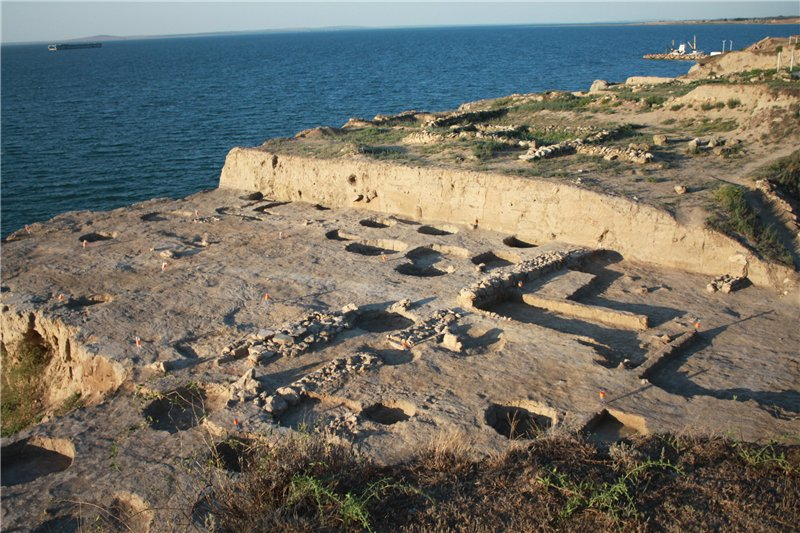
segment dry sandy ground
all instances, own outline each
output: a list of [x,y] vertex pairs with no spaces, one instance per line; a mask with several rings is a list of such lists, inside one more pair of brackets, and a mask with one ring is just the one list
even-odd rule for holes
[[[628,261],[612,252],[598,252],[580,263],[509,290],[511,298],[484,311],[458,308],[458,292],[483,277],[551,251],[574,248],[556,243],[527,247],[505,235],[463,227],[432,225],[351,210],[334,211],[307,204],[242,199],[243,192],[217,190],[178,200],[156,200],[105,213],[66,213],[3,245],[3,342],[10,347],[24,332],[48,344],[58,353],[48,373],[53,407],[78,390],[89,405],[4,439],[2,525],[9,531],[30,529],[42,523],[67,527],[100,504],[123,514],[157,506],[158,524],[174,519],[178,530],[202,491],[194,469],[224,437],[320,429],[354,443],[356,449],[381,462],[399,462],[443,435],[459,435],[480,456],[507,448],[510,433],[584,429],[597,439],[612,440],[631,433],[688,432],[760,440],[800,433],[798,299],[754,286],[729,294],[706,292],[707,278]],[[225,347],[267,327],[276,331],[314,312],[334,313],[354,303],[350,326],[296,357],[276,355],[256,364],[246,357],[220,358]],[[252,367],[261,389],[270,395],[335,360],[358,353],[375,356],[375,363],[359,367],[342,364],[331,379],[274,418],[253,401],[229,401],[229,387]],[[626,329],[593,319],[554,313],[522,303],[524,294],[540,295],[649,317],[647,330]],[[437,336],[405,347],[393,345],[385,338],[448,308],[464,314],[448,327],[462,345],[461,350]],[[700,335],[641,377],[666,344],[695,329]]]

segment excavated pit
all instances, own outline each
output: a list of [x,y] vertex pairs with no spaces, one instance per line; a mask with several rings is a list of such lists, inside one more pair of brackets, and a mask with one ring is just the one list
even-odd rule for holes
[[51,439],[40,437],[31,437],[2,448],[0,463],[2,465],[1,484],[5,487],[28,483],[41,477],[66,470],[71,466],[75,455],[74,445],[69,441],[62,439]]
[[504,238],[502,242],[507,246],[514,248],[531,248],[536,247],[536,245],[522,240],[513,235],[508,237]]
[[232,437],[218,443],[214,446],[211,454],[211,458],[215,465],[227,471],[237,473],[241,472],[249,444],[249,442],[243,439],[235,438]]
[[379,229],[386,229],[392,226],[397,222],[389,219],[384,219],[370,218],[368,219],[362,219],[359,223],[360,225],[368,228]]
[[384,365],[393,366],[407,364],[413,361],[416,357],[411,351],[407,350],[387,349],[377,350],[375,352],[378,357],[380,357]]
[[143,533],[149,532],[153,518],[154,511],[150,509],[150,507],[142,498],[135,494],[127,492],[117,493],[97,524],[112,531]]
[[609,409],[602,411],[589,420],[582,430],[587,434],[587,441],[598,443],[612,443],[639,434],[647,434],[646,423],[642,417],[632,415]]
[[362,410],[360,415],[366,419],[382,425],[391,425],[408,420],[416,414],[416,409],[412,404],[402,401],[394,401],[396,402],[378,403],[374,404]]
[[415,324],[414,321],[404,316],[397,313],[382,311],[376,312],[367,312],[362,314],[355,323],[355,326],[360,329],[372,333],[382,333],[392,331],[405,329]]
[[206,396],[205,391],[198,387],[180,387],[163,395],[149,404],[143,411],[143,415],[152,429],[174,433],[187,430],[198,425],[207,413],[205,404]]
[[98,295],[86,296],[82,296],[75,298],[71,298],[67,301],[66,306],[69,309],[74,310],[112,302],[114,298],[108,294],[96,294]]
[[528,408],[518,405],[491,404],[485,413],[485,422],[499,434],[509,439],[530,439],[535,438],[552,426],[554,422],[553,417],[534,411],[532,407]]
[[117,236],[117,232],[94,232],[85,234],[79,237],[79,242],[93,243],[115,239]]
[[285,205],[291,203],[289,202],[273,201],[263,205],[254,208],[253,211],[264,214],[268,214],[268,210]]
[[435,226],[433,225],[424,225],[417,228],[417,232],[425,235],[438,236],[445,236],[452,235],[458,232],[458,228],[454,226],[448,225]]
[[152,212],[140,216],[140,220],[147,222],[159,222],[168,220],[160,213],[156,212]]
[[448,273],[433,266],[427,266],[410,263],[405,263],[396,267],[395,271],[402,275],[420,277],[436,277],[445,275]]
[[407,250],[407,245],[400,241],[385,239],[376,240],[355,242],[348,244],[345,248],[346,251],[360,255],[371,256],[390,255]]
[[471,260],[474,265],[484,265],[484,270],[488,271],[493,269],[507,267],[520,262],[521,258],[515,254],[498,251],[488,251],[472,257]]

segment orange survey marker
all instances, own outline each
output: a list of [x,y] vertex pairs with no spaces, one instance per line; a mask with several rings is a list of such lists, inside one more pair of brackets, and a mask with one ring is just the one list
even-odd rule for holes
[[82,242],[82,247],[85,248],[89,245],[88,244],[87,240],[84,239]]
[[25,225],[24,227],[25,231],[29,234],[31,233],[31,230],[29,225]]
[[696,330],[699,330],[700,328],[700,322],[698,321],[694,323],[696,324],[694,325]]
[[601,401],[605,400],[606,395],[606,391],[601,389],[599,392],[599,396],[601,400]]
[[168,265],[168,263],[167,262],[163,262],[161,266],[161,270],[164,271],[165,271]]
[[264,301],[266,302],[270,300],[271,298],[270,294],[269,293],[265,293],[264,296]]
[[58,300],[59,302],[63,302],[64,301],[64,297],[63,293],[62,293],[58,295]]
[[135,344],[138,349],[141,349],[141,338],[137,336],[135,338]]
[[382,254],[381,257],[382,262],[387,262],[388,259],[386,255],[384,254]]
[[522,281],[519,281],[517,285],[519,288],[523,288],[524,284]]

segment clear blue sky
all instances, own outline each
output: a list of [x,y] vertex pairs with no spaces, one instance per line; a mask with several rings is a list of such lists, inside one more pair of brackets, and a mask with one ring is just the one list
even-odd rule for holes
[[54,41],[98,35],[135,36],[233,31],[348,26],[378,27],[505,24],[594,23],[625,21],[752,17],[784,15],[800,16],[800,2],[735,1],[671,2],[641,0],[626,2],[589,1],[575,2],[322,2],[311,3],[253,2],[228,3],[214,2],[140,2],[107,1],[103,2],[2,2],[2,42]]

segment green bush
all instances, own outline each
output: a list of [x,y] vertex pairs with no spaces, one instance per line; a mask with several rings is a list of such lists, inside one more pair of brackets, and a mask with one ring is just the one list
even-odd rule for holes
[[662,105],[666,101],[667,97],[660,95],[650,95],[643,99],[645,103],[648,108],[653,107],[658,107]]
[[740,100],[735,98],[732,98],[727,101],[727,107],[732,109],[737,107],[741,105],[741,101]]
[[756,172],[755,179],[766,179],[771,183],[777,185],[784,193],[792,198],[796,201],[800,201],[800,148],[788,156],[777,160]]
[[2,359],[2,400],[0,404],[2,419],[2,436],[9,436],[37,422],[42,415],[43,407],[41,401],[43,385],[42,380],[44,372],[51,359],[51,355],[41,342],[34,339],[24,339],[17,344],[13,357],[6,349],[4,345],[0,345],[0,355]]
[[472,147],[472,153],[478,160],[483,161],[493,158],[499,153],[508,149],[508,145],[494,141],[477,141]]
[[744,188],[739,186],[729,184],[721,187],[714,192],[713,198],[719,209],[717,213],[708,219],[709,226],[744,241],[759,252],[765,258],[788,265],[792,265],[791,255],[781,243],[774,227],[765,227],[747,203]]

